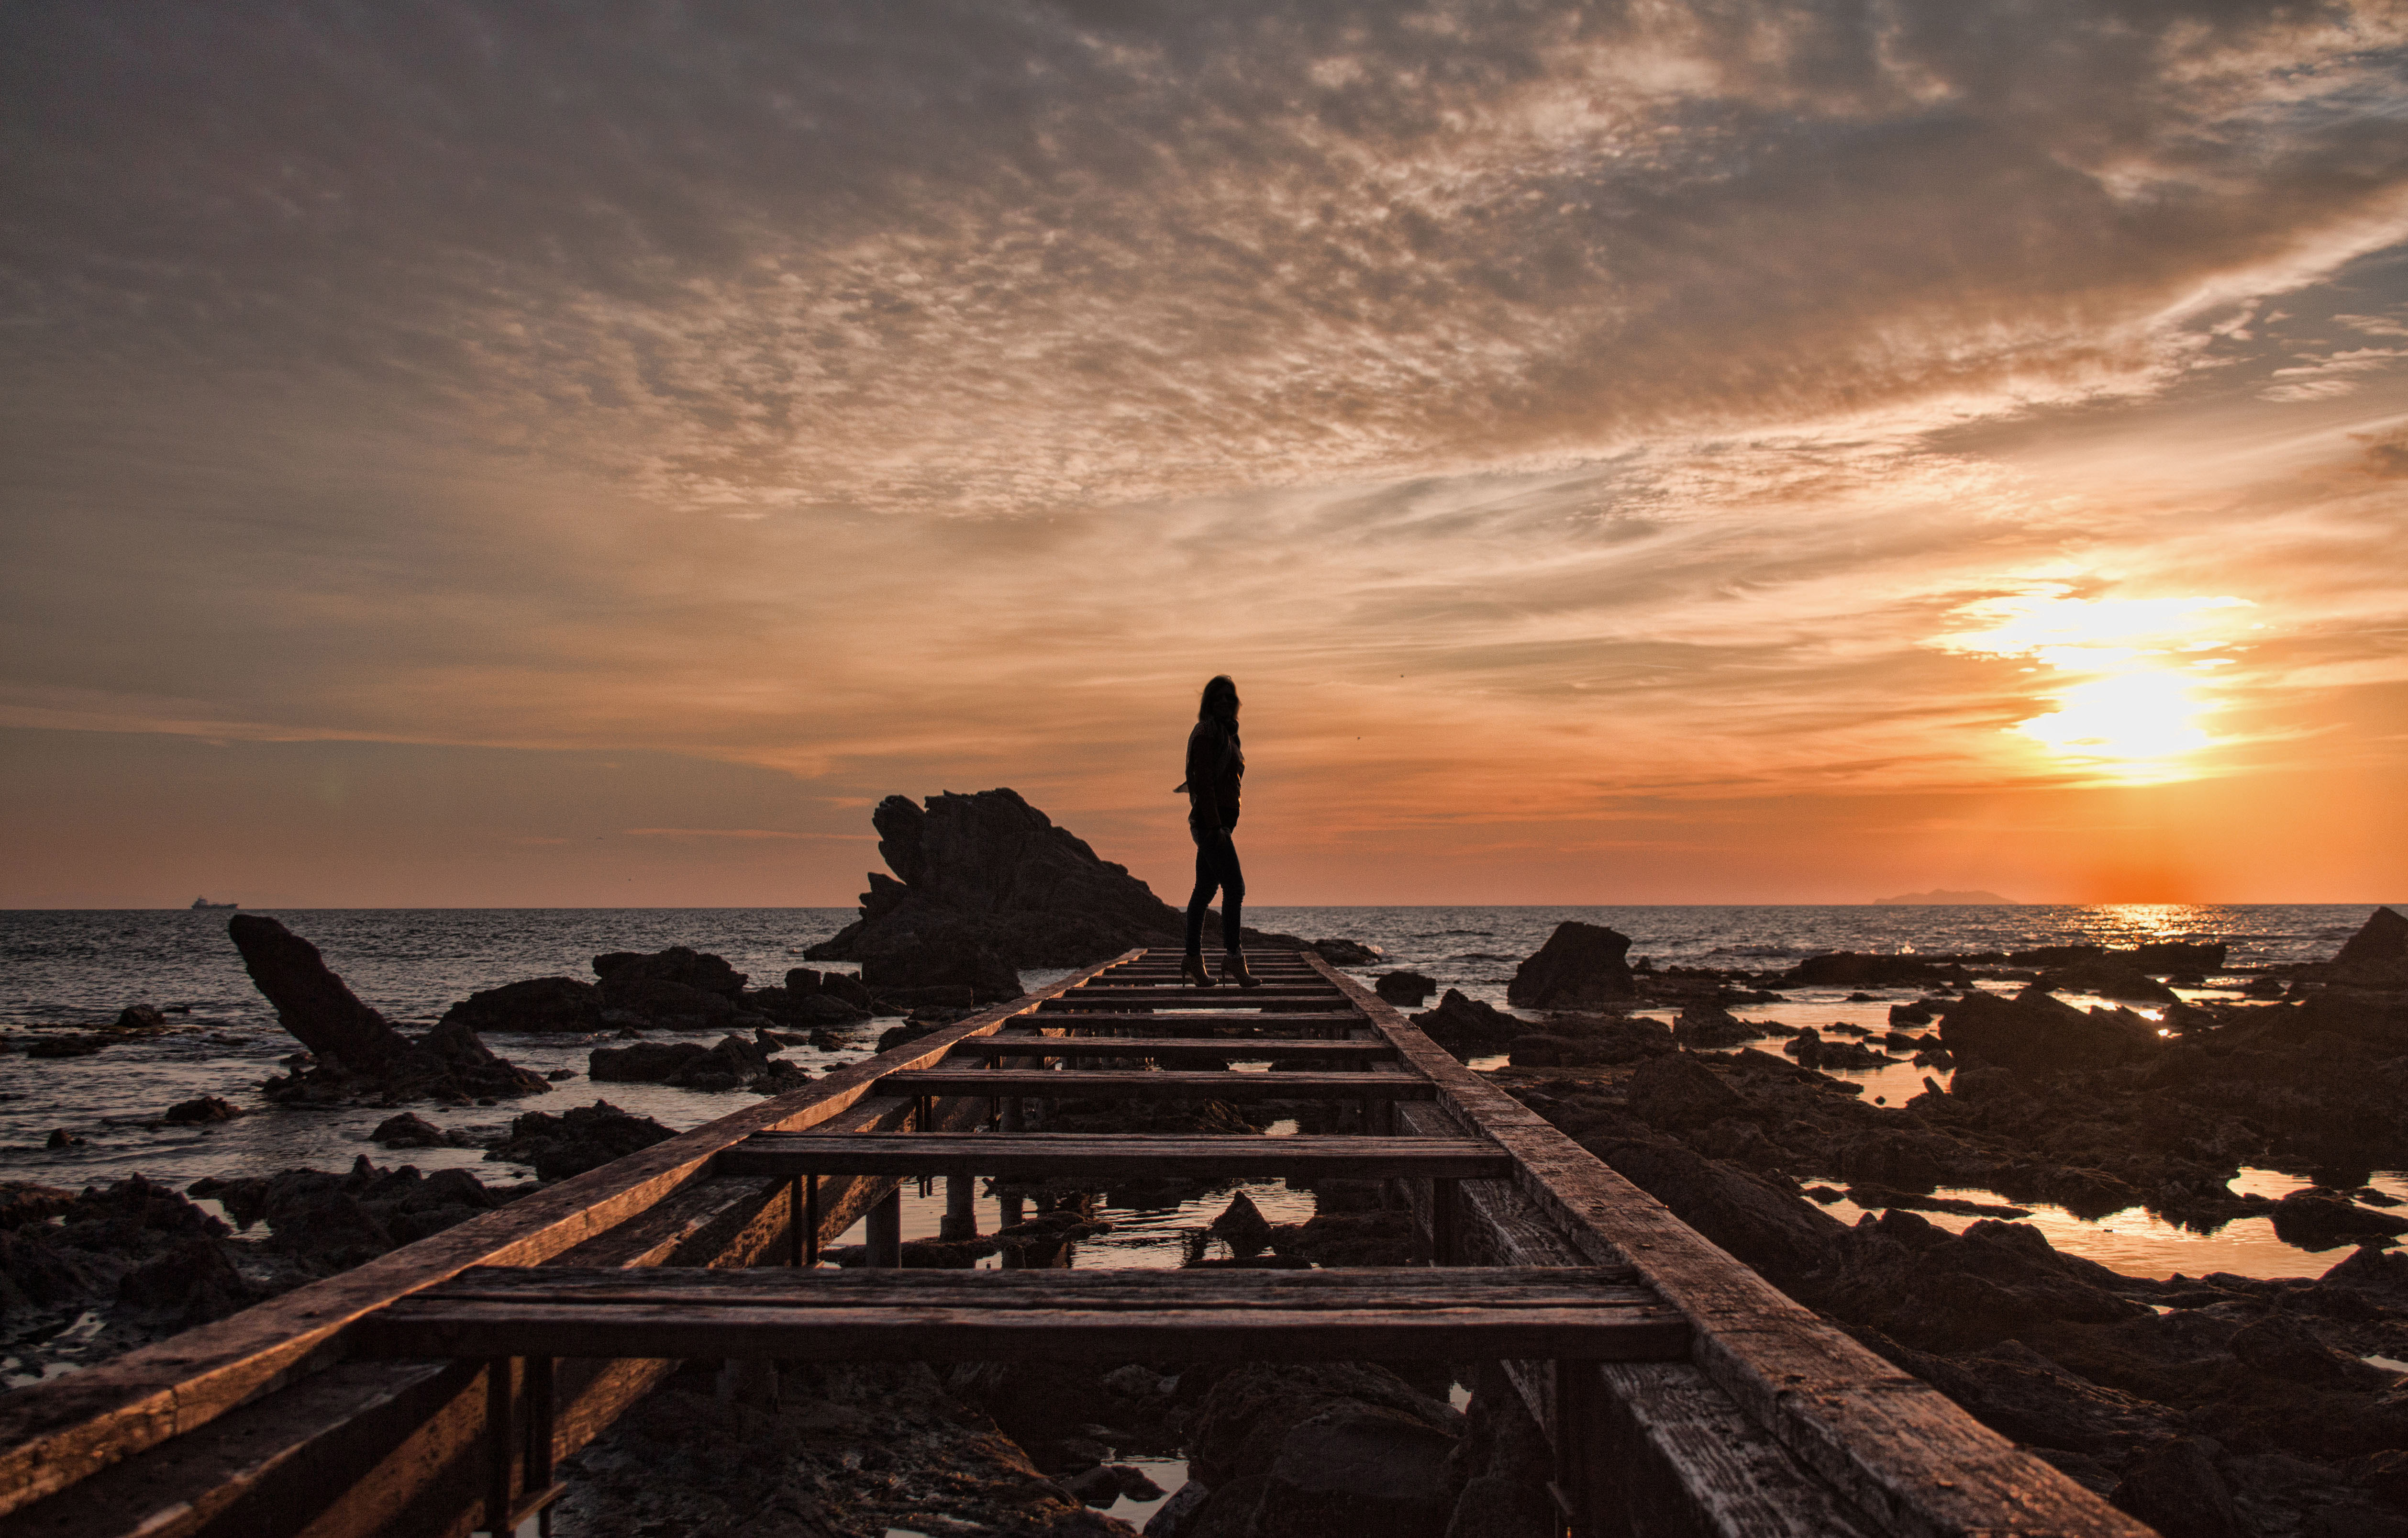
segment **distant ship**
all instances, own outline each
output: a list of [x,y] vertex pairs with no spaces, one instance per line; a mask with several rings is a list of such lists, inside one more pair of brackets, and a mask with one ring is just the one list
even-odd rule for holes
[[229,910],[238,908],[238,902],[213,902],[203,897],[197,897],[191,905],[193,911],[210,910]]

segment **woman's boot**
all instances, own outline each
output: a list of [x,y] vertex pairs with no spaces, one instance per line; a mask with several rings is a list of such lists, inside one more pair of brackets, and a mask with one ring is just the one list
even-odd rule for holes
[[1214,980],[1206,967],[1199,949],[1186,952],[1182,966],[1182,973],[1184,980],[1199,987],[1209,988],[1214,985]]
[[1225,954],[1221,975],[1223,979],[1235,982],[1242,988],[1250,989],[1260,985],[1260,980],[1253,976],[1247,969],[1242,953],[1232,949]]

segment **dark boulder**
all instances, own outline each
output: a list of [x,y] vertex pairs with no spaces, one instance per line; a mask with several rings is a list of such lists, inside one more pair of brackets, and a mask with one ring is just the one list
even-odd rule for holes
[[2245,1538],[2251,1530],[2243,1524],[2230,1494],[2202,1444],[2193,1437],[2175,1436],[2163,1441],[2130,1460],[2111,1496],[2113,1503],[2153,1526],[2169,1538]]
[[769,1064],[754,1041],[731,1034],[710,1048],[691,1042],[639,1042],[622,1048],[595,1048],[589,1056],[589,1076],[596,1082],[649,1082],[703,1090],[733,1089],[746,1085],[768,1071]]
[[164,1013],[149,1003],[136,1003],[124,1008],[115,1021],[114,1028],[121,1030],[136,1029],[150,1031],[164,1029],[166,1024]]
[[2011,1000],[1987,993],[1970,994],[1954,1002],[1941,1018],[1939,1032],[1942,1044],[1961,1066],[1995,1066],[2025,1077],[2043,1076],[2068,1070],[2100,1068],[2145,1060],[2160,1048],[2152,1026],[2128,1012],[2082,1011],[2042,994],[2028,993]]
[[1391,1412],[1450,1439],[1460,1434],[1462,1416],[1450,1406],[1419,1392],[1387,1369],[1361,1363],[1245,1363],[1218,1377],[1195,1416],[1188,1442],[1191,1474],[1216,1490],[1240,1477],[1268,1475],[1293,1430],[1320,1416],[1367,1407]]
[[[991,951],[1011,967],[1075,967],[1107,959],[1134,946],[1182,944],[1184,919],[1122,866],[1099,859],[1089,846],[1008,788],[968,795],[944,793],[919,803],[899,796],[886,798],[872,813],[882,854],[895,876],[872,871],[857,922],[806,953],[812,959],[863,959],[874,955]],[[1298,948],[1296,939],[1248,932],[1247,941],[1269,948]],[[1218,917],[1207,918],[1208,940],[1218,942]]]
[[1672,1032],[1665,1023],[1649,1017],[1557,1015],[1540,1027],[1523,1023],[1527,1034],[1516,1037],[1509,1045],[1510,1060],[1513,1067],[1568,1067],[1624,1064],[1677,1051]]
[[220,1241],[206,1237],[194,1237],[181,1242],[164,1254],[125,1272],[118,1284],[116,1301],[123,1308],[166,1316],[179,1329],[190,1328],[227,1316],[255,1301],[255,1292],[234,1267]]
[[1740,1045],[1767,1034],[1761,1028],[1737,1019],[1727,1009],[1710,1001],[1692,1001],[1684,1005],[1672,1031],[1679,1044],[1691,1051],[1719,1050]]
[[1411,1022],[1438,1044],[1460,1059],[1505,1051],[1515,1039],[1531,1031],[1531,1024],[1484,1002],[1471,999],[1458,990],[1449,988],[1435,1009],[1410,1016]]
[[896,942],[875,938],[859,948],[861,980],[876,996],[892,998],[896,993],[945,987],[967,987],[972,1002],[998,1002],[1017,999],[1023,991],[1016,970],[1000,951],[957,934],[926,935],[915,933],[909,937],[892,937]]
[[1378,948],[1342,938],[1323,938],[1312,941],[1308,948],[1335,967],[1365,967],[1376,964],[1383,955]]
[[2089,993],[2115,1000],[2157,1003],[2175,1003],[2179,997],[2169,987],[2145,974],[2120,956],[2108,956],[2042,972],[2037,985],[2042,990]]
[[638,975],[605,980],[600,989],[602,1008],[611,1015],[635,1018],[650,1028],[679,1030],[724,1030],[736,1028],[739,1013],[734,999],[722,993],[698,989],[666,978]]
[[1573,1009],[1612,1003],[1635,997],[1635,985],[1627,958],[1630,939],[1608,927],[1567,920],[1558,926],[1540,950],[1519,966],[1508,990],[1508,1002],[1516,1007],[1541,1009]]
[[1439,987],[1434,979],[1414,971],[1400,970],[1383,974],[1375,981],[1374,989],[1380,998],[1393,1004],[1417,1007]]
[[241,1109],[219,1097],[203,1097],[171,1105],[163,1118],[167,1125],[196,1125],[235,1120],[244,1114]]
[[514,983],[478,992],[450,1007],[441,1019],[446,1023],[457,1022],[475,1031],[586,1032],[601,1030],[602,996],[598,986],[564,977],[548,977]]
[[2392,1237],[2408,1232],[2408,1222],[2364,1207],[2330,1192],[2310,1189],[2292,1192],[2274,1205],[2272,1215],[2276,1236],[2286,1243],[2314,1252]]
[[1942,983],[1961,984],[1971,979],[1960,964],[1909,956],[1841,952],[1824,954],[1805,958],[1782,979],[1784,985],[1849,987],[1926,985]]
[[356,1071],[369,1072],[399,1065],[408,1055],[409,1043],[375,1011],[363,1004],[323,961],[316,947],[275,920],[253,914],[236,914],[229,921],[229,932],[255,985],[274,1007],[284,1028],[320,1059],[335,1058]]
[[675,1136],[675,1132],[652,1118],[636,1116],[598,1099],[591,1107],[573,1108],[559,1115],[538,1112],[523,1113],[513,1120],[508,1138],[488,1153],[487,1157],[531,1165],[540,1180],[551,1181],[575,1175]]
[[1685,1053],[1660,1056],[1642,1063],[1629,1079],[1626,1091],[1630,1114],[1665,1131],[1701,1127],[1745,1111],[1747,1101],[1720,1076]]
[[471,1146],[470,1141],[463,1135],[437,1127],[413,1114],[404,1113],[389,1118],[378,1125],[370,1134],[372,1141],[387,1148]]
[[724,958],[682,946],[673,946],[657,953],[610,953],[593,956],[592,967],[607,991],[613,983],[627,985],[649,981],[664,982],[732,999],[740,997],[748,981],[747,974],[736,971]]
[[2379,907],[2337,954],[2332,964],[2337,979],[2383,985],[2408,985],[2408,919],[2388,907]]
[[1325,1538],[1346,1532],[1378,1533],[1383,1538],[1444,1538],[1455,1494],[1448,1479],[1448,1457],[1457,1441],[1455,1431],[1434,1427],[1419,1416],[1379,1405],[1350,1403],[1329,1409],[1290,1429],[1269,1468],[1259,1531],[1263,1538]]
[[1204,1231],[1208,1238],[1220,1240],[1228,1246],[1232,1255],[1240,1258],[1247,1258],[1259,1254],[1271,1243],[1272,1228],[1248,1196],[1241,1191],[1234,1195],[1229,1203]]
[[2226,942],[2197,942],[2165,941],[2139,945],[2130,954],[2131,964],[2138,970],[2149,973],[2200,974],[2220,970],[2225,965],[2229,948]]

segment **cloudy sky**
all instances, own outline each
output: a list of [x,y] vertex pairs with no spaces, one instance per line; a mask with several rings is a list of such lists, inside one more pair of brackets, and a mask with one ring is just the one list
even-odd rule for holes
[[1256,903],[1856,901],[1923,886],[1987,887],[2028,900],[2386,900],[2408,880],[2408,9],[2396,1],[1636,0],[1625,5],[1182,4],[18,4],[0,8],[0,905],[756,904],[848,903],[875,857],[867,812],[881,796],[1010,785],[1173,897],[1185,887],[1179,752],[1202,679],[1231,671],[1247,699],[1249,878]]

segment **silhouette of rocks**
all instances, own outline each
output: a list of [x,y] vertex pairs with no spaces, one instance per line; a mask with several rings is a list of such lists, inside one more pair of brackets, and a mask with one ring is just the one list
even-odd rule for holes
[[2157,1442],[2130,1461],[2110,1498],[2114,1504],[2167,1534],[2186,1538],[2246,1538],[2249,1530],[2243,1525],[2230,1493],[2200,1439],[2176,1435]]
[[94,1056],[108,1043],[107,1038],[80,1035],[63,1034],[37,1038],[28,1042],[25,1048],[26,1056],[33,1058],[62,1058]]
[[709,1048],[696,1043],[639,1042],[622,1048],[595,1048],[589,1056],[589,1076],[597,1083],[623,1082],[662,1083],[698,1090],[724,1090],[742,1087],[769,1071],[769,1063],[754,1041],[732,1034]]
[[1448,988],[1436,1009],[1411,1016],[1412,1023],[1456,1057],[1463,1059],[1505,1051],[1515,1039],[1530,1032],[1531,1023],[1468,997],[1456,989]]
[[1538,952],[1520,965],[1508,989],[1508,1002],[1517,1007],[1542,1009],[1573,1009],[1608,1004],[1635,997],[1635,985],[1627,959],[1630,939],[1609,928],[1575,920],[1561,923]]
[[2085,992],[2117,1000],[2172,1004],[2179,998],[2173,991],[2120,956],[2102,956],[2043,971],[2035,985],[2043,990]]
[[450,1169],[424,1175],[413,1167],[378,1169],[363,1155],[343,1174],[294,1169],[266,1177],[197,1181],[188,1189],[195,1195],[215,1197],[243,1230],[265,1221],[270,1230],[269,1247],[297,1258],[323,1273],[346,1269],[504,1204],[518,1192],[492,1190],[469,1171]]
[[[1076,967],[1106,959],[1134,946],[1182,944],[1183,918],[1122,866],[1099,859],[1088,845],[1007,788],[968,795],[941,794],[918,804],[901,796],[886,798],[873,813],[881,852],[895,876],[870,872],[858,921],[805,954],[810,958],[860,960],[872,989],[880,985],[867,974],[873,956],[908,970],[924,955],[988,950],[1010,967]],[[1302,944],[1294,938],[1247,931],[1247,943],[1291,950]],[[1207,918],[1208,938],[1218,942],[1218,918]]]
[[1374,989],[1379,997],[1391,1003],[1407,1006],[1418,1006],[1439,987],[1435,980],[1414,971],[1400,970],[1383,974],[1375,981]]
[[404,1113],[386,1119],[376,1127],[370,1135],[373,1142],[389,1148],[473,1146],[471,1141],[463,1134],[439,1128],[412,1114]]
[[1335,967],[1361,967],[1376,964],[1382,954],[1377,948],[1341,938],[1323,938],[1310,941],[1309,948]]
[[196,1125],[234,1120],[245,1114],[238,1108],[219,1097],[202,1097],[171,1105],[162,1118],[167,1125]]
[[1735,1018],[1728,1010],[1710,1001],[1694,1001],[1684,1004],[1672,1031],[1680,1045],[1692,1051],[1716,1050],[1740,1045],[1765,1034],[1761,1028]]
[[1269,1246],[1272,1237],[1272,1227],[1246,1194],[1240,1191],[1205,1230],[1207,1237],[1226,1243],[1233,1255],[1240,1258],[1252,1258]]
[[[1199,1519],[1204,1531],[1254,1531],[1249,1526],[1214,1527],[1216,1506],[1234,1505],[1232,1487],[1248,1478],[1259,1480],[1250,1503],[1260,1505],[1263,1490],[1297,1429],[1328,1415],[1345,1416],[1367,1410],[1393,1415],[1421,1456],[1440,1468],[1463,1425],[1463,1416],[1450,1406],[1414,1389],[1393,1372],[1365,1363],[1248,1363],[1220,1374],[1196,1413],[1188,1439],[1190,1473],[1215,1492]],[[1320,1531],[1342,1531],[1326,1522]]]
[[832,1026],[851,1024],[870,1018],[874,1012],[872,997],[857,978],[850,974],[797,968],[786,971],[783,988],[749,991],[744,999],[750,1006],[788,1024]]
[[2011,1000],[1986,993],[1971,993],[1954,1002],[1941,1017],[1939,1032],[1942,1044],[1961,1066],[1995,1066],[2028,1078],[2072,1069],[2100,1068],[2143,1061],[2156,1053],[2160,1043],[2150,1022],[2127,1011],[2084,1011],[2042,994],[2029,991]]
[[115,1028],[122,1029],[159,1030],[166,1028],[166,1023],[164,1013],[154,1006],[145,1003],[138,1003],[125,1007],[115,1021]]
[[1971,981],[1971,976],[1958,962],[1914,956],[1838,952],[1807,957],[1783,978],[1784,985],[1852,987],[1915,985],[1947,983],[1960,985]]
[[1511,1064],[1515,1067],[1545,1067],[1624,1064],[1677,1051],[1670,1028],[1653,1018],[1568,1014],[1555,1016],[1540,1028],[1521,1021],[1526,1033],[1513,1039],[1509,1047]]
[[564,977],[549,977],[518,982],[478,992],[450,1007],[441,1018],[446,1024],[456,1020],[473,1030],[589,1033],[604,1028],[602,992],[596,985]]
[[749,977],[735,970],[723,957],[674,945],[655,954],[619,952],[595,956],[591,964],[606,991],[613,985],[656,980],[733,999],[741,997]]
[[558,1115],[538,1112],[523,1113],[513,1120],[508,1137],[489,1151],[486,1157],[531,1165],[541,1181],[552,1181],[578,1174],[676,1135],[674,1131],[651,1118],[633,1115],[599,1099],[590,1107],[572,1108]]
[[1886,1056],[1857,1042],[1824,1039],[1814,1028],[1801,1028],[1783,1047],[1784,1054],[1796,1057],[1802,1068],[1819,1071],[1837,1069],[1863,1069],[1885,1066],[1888,1060]]
[[549,1082],[490,1053],[463,1021],[448,1017],[420,1039],[405,1038],[359,999],[324,963],[315,947],[271,918],[239,913],[230,920],[229,931],[255,984],[278,1012],[280,1021],[315,1056],[316,1064],[263,1084],[263,1092],[273,1100],[341,1100],[370,1094],[389,1101],[423,1097],[457,1101],[548,1092]]
[[2312,1252],[2408,1233],[2408,1222],[2373,1211],[2326,1191],[2309,1189],[2290,1193],[2274,1205],[2272,1215],[2277,1238]]
[[1657,1056],[1641,1063],[1627,1082],[1627,1100],[1631,1113],[1656,1127],[1673,1129],[1703,1126],[1739,1112],[1746,1102],[1725,1081],[1686,1054]]
[[2364,985],[2408,986],[2408,919],[2388,907],[2379,907],[2336,955],[2330,968],[2333,979]]

